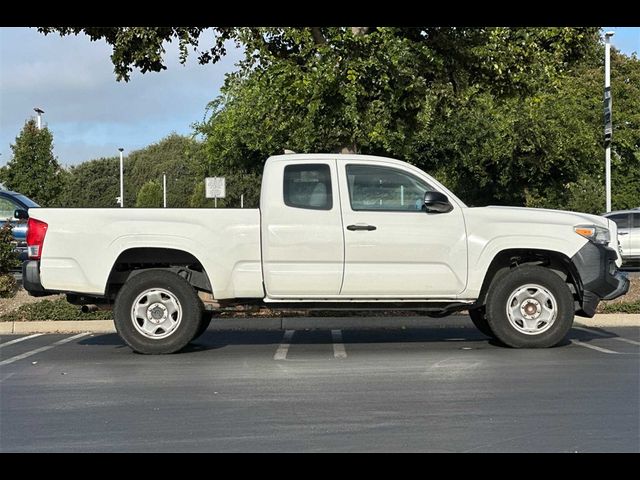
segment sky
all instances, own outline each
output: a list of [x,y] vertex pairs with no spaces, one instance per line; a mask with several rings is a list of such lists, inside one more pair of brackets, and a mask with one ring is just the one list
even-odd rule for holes
[[242,53],[231,44],[226,57],[215,65],[199,65],[195,56],[190,56],[185,66],[179,64],[177,43],[167,45],[167,69],[161,72],[133,73],[130,82],[117,82],[110,59],[111,48],[103,42],[91,42],[85,35],[62,37],[55,35],[44,36],[32,28],[9,27],[0,29],[0,165],[4,165],[13,156],[10,147],[27,119],[35,115],[34,106],[44,110],[43,121],[53,133],[55,154],[62,165],[69,165],[104,156],[118,156],[118,147],[124,147],[125,153],[159,141],[170,133],[191,134],[192,124],[204,118],[206,105],[218,95],[226,72],[233,71]]
[[[192,133],[192,124],[203,119],[207,103],[218,95],[226,73],[235,70],[235,63],[241,58],[241,51],[230,45],[227,56],[215,65],[199,65],[195,57],[190,55],[185,66],[179,64],[176,43],[167,45],[167,70],[157,73],[134,73],[128,83],[116,81],[110,58],[111,48],[103,42],[91,42],[84,35],[64,37],[54,35],[44,36],[32,28],[16,27],[2,27],[0,33],[0,165],[4,165],[12,156],[10,147],[27,119],[34,115],[33,108],[38,107],[45,111],[43,120],[53,133],[55,154],[62,165],[71,165],[102,156],[116,156],[118,147],[123,147],[125,152],[135,150],[156,142],[173,132],[187,135]],[[611,30],[617,32],[611,40],[614,46],[629,55],[633,52],[640,53],[640,27],[604,27],[604,31]]]

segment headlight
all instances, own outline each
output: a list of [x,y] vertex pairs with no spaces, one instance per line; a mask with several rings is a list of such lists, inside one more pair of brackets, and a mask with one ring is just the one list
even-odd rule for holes
[[574,227],[574,231],[578,234],[597,244],[602,244],[607,245],[610,241],[610,234],[609,229],[603,227],[592,225],[581,225]]

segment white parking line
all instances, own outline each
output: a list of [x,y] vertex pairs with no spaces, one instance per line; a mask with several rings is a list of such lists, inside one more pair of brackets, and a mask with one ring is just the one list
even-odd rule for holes
[[7,359],[0,361],[0,366],[10,364],[48,350],[72,341],[85,336],[89,335],[89,332],[85,332],[69,337],[63,339],[46,346],[41,347]]
[[614,351],[604,348],[589,344],[581,342],[577,340],[571,340],[571,343],[576,345],[579,346],[591,349],[602,352],[602,353],[613,354],[619,354],[619,352]]
[[286,360],[287,355],[290,345],[290,343],[293,337],[295,330],[286,330],[284,334],[283,338],[274,356],[274,360]]
[[342,334],[341,330],[331,330],[333,344],[334,358],[347,358],[347,353],[343,341]]
[[640,342],[629,339],[622,337],[614,337],[611,339],[615,340],[633,345],[640,346]]
[[18,338],[4,343],[0,344],[0,348],[10,345],[34,338],[42,335],[41,333],[38,333],[34,334]]

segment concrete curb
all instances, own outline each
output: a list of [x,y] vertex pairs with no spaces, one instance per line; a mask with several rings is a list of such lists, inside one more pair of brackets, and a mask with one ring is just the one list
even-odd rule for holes
[[[209,330],[299,330],[320,328],[325,329],[367,329],[469,327],[474,327],[468,317],[457,315],[440,319],[425,317],[297,317],[275,318],[219,318],[212,321]],[[103,333],[115,333],[115,328],[112,320],[91,320],[89,321],[42,321],[20,322],[0,322],[0,335],[13,334],[42,333],[76,333],[80,332]],[[635,327],[640,326],[640,314],[600,314],[591,319],[576,317],[575,324],[590,327]]]
[[612,314],[598,314],[589,320],[589,318],[575,317],[575,323],[586,326],[597,327],[627,327],[640,326],[640,314],[631,314],[616,313]]
[[112,320],[91,320],[89,321],[56,321],[0,322],[0,334],[47,333],[77,333],[81,332],[104,333],[113,333],[116,331]]

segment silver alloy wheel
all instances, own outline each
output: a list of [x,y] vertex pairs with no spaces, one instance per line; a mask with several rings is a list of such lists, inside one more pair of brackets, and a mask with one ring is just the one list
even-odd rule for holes
[[548,289],[537,284],[528,284],[517,288],[509,295],[506,310],[509,321],[512,327],[521,333],[528,335],[538,335],[548,330],[555,322],[557,315],[557,303],[555,297]]
[[159,288],[152,288],[144,291],[138,295],[132,305],[131,314],[131,319],[136,330],[145,337],[156,340],[166,338],[176,331],[182,319],[182,307],[175,295],[167,290]]

